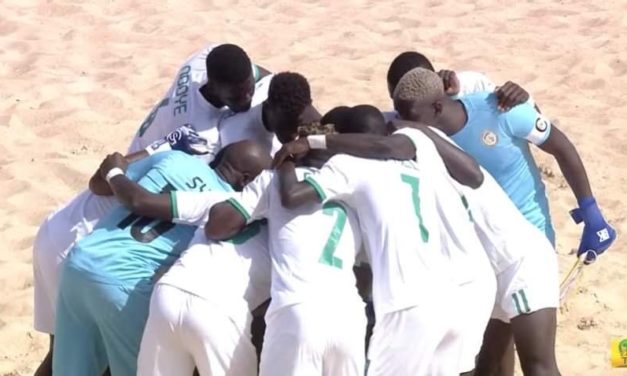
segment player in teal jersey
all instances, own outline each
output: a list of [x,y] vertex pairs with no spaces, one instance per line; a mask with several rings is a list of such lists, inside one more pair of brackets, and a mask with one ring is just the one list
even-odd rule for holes
[[520,104],[508,112],[500,112],[497,107],[495,93],[477,93],[455,100],[445,96],[442,81],[434,72],[421,68],[417,68],[405,74],[395,89],[395,106],[402,118],[434,125],[450,136],[465,150],[475,157],[496,179],[526,218],[544,232],[554,245],[555,236],[551,221],[545,189],[540,173],[529,148],[529,143],[533,143],[556,158],[561,170],[578,200],[579,207],[571,213],[577,223],[583,221],[585,225],[577,256],[591,250],[588,261],[605,251],[613,242],[616,236],[615,230],[605,221],[592,194],[585,168],[575,148],[565,135],[545,117],[539,113],[529,104]]
[[[173,263],[179,253],[185,249],[194,232],[194,227],[137,216],[120,205],[101,221],[92,233],[77,243],[70,253],[63,267],[58,305],[53,370],[56,375],[100,375],[109,364],[113,375],[135,375],[137,356],[144,325],[148,314],[149,301],[153,286],[152,279],[156,271]],[[222,160],[213,170],[200,160],[177,151],[159,153],[128,166],[126,176],[131,177],[147,190],[156,193],[176,190],[191,191],[229,191],[241,188],[270,164],[269,154],[251,141],[243,141],[226,147]],[[102,171],[110,182],[124,171],[118,167]],[[117,162],[124,167],[121,155]]]

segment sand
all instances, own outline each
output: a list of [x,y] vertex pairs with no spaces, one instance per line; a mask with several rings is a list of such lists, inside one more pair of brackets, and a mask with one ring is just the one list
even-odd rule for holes
[[[293,70],[305,74],[312,82],[316,105],[323,111],[337,104],[371,103],[388,109],[385,81],[386,67],[397,52],[416,48],[431,57],[437,68],[468,69],[485,72],[497,82],[513,80],[527,87],[543,110],[569,135],[584,159],[596,195],[607,217],[621,233],[626,233],[627,134],[625,130],[627,73],[626,2],[617,1],[592,2],[583,0],[513,2],[432,0],[428,1],[233,1],[155,1],[119,0],[91,2],[64,0],[4,0],[0,5],[0,181],[0,237],[5,245],[0,255],[0,375],[31,375],[47,347],[47,337],[32,330],[32,240],[44,216],[86,186],[89,176],[106,153],[124,149],[146,113],[165,91],[184,58],[207,42],[229,41],[242,45],[258,63],[274,71]],[[627,285],[623,281],[627,264],[625,244],[620,240],[597,264],[587,267],[577,289],[571,294],[559,316],[558,357],[564,375],[610,375],[623,373],[609,368],[609,342],[611,335],[627,335]],[[581,229],[570,220],[568,212],[576,203],[555,162],[545,155],[538,155],[548,186],[557,233],[561,267],[564,272],[575,259],[569,253],[577,245]]]

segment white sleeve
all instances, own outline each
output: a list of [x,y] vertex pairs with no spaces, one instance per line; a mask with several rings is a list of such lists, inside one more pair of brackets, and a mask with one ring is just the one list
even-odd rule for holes
[[211,207],[217,203],[227,200],[233,196],[234,192],[222,192],[218,191],[198,192],[172,191],[170,194],[171,201],[173,222],[181,224],[197,226],[203,226],[208,221],[208,217]]
[[438,171],[438,172],[447,171],[443,161],[438,152],[435,145],[431,139],[421,131],[417,129],[407,127],[397,130],[393,135],[402,134],[409,138],[416,148],[416,161],[421,170]]
[[463,71],[461,72],[457,72],[456,74],[460,84],[460,91],[457,95],[457,97],[462,97],[469,94],[480,92],[492,92],[496,89],[496,85],[485,75],[481,73],[477,72],[469,71]]
[[262,219],[267,218],[269,209],[269,193],[271,186],[274,182],[274,175],[273,171],[267,170],[261,173],[257,178],[246,186],[242,192],[235,193],[233,197],[227,200],[246,220],[247,223]]
[[359,172],[364,170],[359,164],[360,159],[346,155],[336,155],[327,161],[320,170],[316,171],[309,175],[307,175],[303,181],[309,184],[316,192],[323,203],[330,200],[338,199],[342,199],[342,196],[348,195],[354,191],[354,187],[359,183]]

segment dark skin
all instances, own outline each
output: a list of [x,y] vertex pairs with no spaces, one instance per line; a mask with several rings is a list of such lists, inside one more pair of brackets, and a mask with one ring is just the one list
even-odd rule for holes
[[[200,93],[209,103],[218,108],[226,106],[235,112],[244,112],[250,109],[252,98],[254,94],[255,84],[255,80],[251,70],[251,75],[243,82],[238,84],[222,83],[216,80],[210,80],[199,89]],[[262,67],[257,66],[261,79],[271,73]]]
[[[326,145],[328,151],[336,153],[345,153],[364,158],[407,160],[415,158],[416,152],[415,147],[409,138],[403,135],[382,136],[371,134],[334,134],[326,136]],[[410,127],[419,129],[433,141],[439,154],[443,159],[450,175],[461,184],[474,188],[479,187],[483,181],[483,175],[476,161],[471,157],[436,134],[427,127],[414,122],[395,120],[389,123],[389,127],[394,130],[399,128]],[[274,167],[280,166],[290,155],[302,155],[309,152],[310,148],[306,138],[301,138],[283,146],[275,156],[273,163]]]
[[[122,175],[114,176],[108,185],[103,178],[110,170],[117,167],[125,171],[128,164],[125,158],[119,153],[108,155],[102,163],[99,170],[100,179],[97,180],[107,185],[109,189],[124,206],[132,212],[141,216],[165,220],[172,220],[172,206],[169,194],[158,194],[150,192],[135,182]],[[232,186],[234,190],[240,190],[251,181],[264,169],[270,167],[270,157],[265,151],[251,141],[243,141],[231,145],[227,148],[219,164],[214,169],[221,178]],[[102,186],[97,188],[103,190]]]
[[[396,100],[395,107],[401,117],[406,120],[423,122],[433,125],[449,136],[459,132],[466,124],[468,120],[464,105],[459,101],[453,100],[447,97],[427,99],[422,104],[414,101]],[[551,133],[547,140],[541,145],[540,149],[554,156],[560,167],[561,171],[571,188],[577,200],[592,196],[592,192],[584,165],[575,147],[570,141],[555,125],[551,125]]]

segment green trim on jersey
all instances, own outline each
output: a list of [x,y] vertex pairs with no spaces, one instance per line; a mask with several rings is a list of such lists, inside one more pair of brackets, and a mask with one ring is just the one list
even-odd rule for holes
[[247,211],[236,199],[232,198],[231,198],[226,201],[226,202],[230,204],[243,216],[247,223],[251,218],[251,216]]
[[178,219],[179,213],[177,204],[176,191],[171,191],[170,193],[169,191],[170,205],[171,215],[172,219]]
[[302,180],[310,185],[311,185],[318,195],[321,201],[325,201],[327,197],[322,188],[311,176],[306,176],[304,180]]

